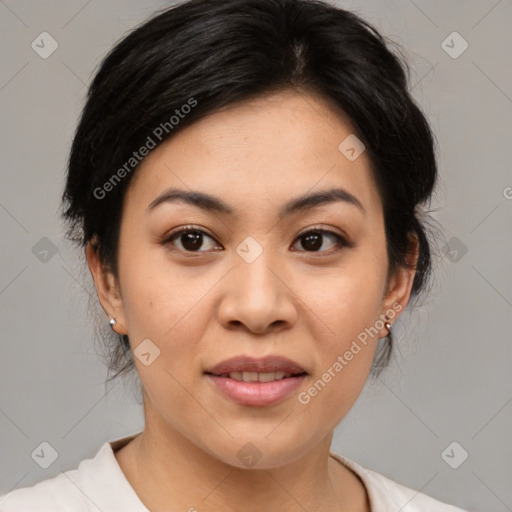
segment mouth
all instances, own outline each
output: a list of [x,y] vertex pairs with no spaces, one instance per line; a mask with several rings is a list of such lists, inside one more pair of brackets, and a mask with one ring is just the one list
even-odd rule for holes
[[210,382],[214,385],[214,389],[238,404],[248,406],[264,406],[273,405],[282,401],[290,396],[304,380],[308,374],[306,370],[296,363],[287,358],[279,356],[269,356],[261,359],[239,356],[225,361],[204,372]]
[[272,372],[255,372],[245,371],[243,372],[236,371],[223,374],[218,374],[206,373],[218,377],[228,378],[240,382],[263,382],[261,383],[277,381],[290,378],[302,376],[306,375],[306,372],[292,373],[282,371]]

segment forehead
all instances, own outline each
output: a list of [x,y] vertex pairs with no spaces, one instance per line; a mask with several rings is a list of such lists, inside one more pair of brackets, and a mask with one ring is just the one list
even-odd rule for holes
[[354,135],[349,119],[320,97],[304,93],[282,92],[230,106],[200,119],[153,150],[140,165],[127,193],[131,202],[145,203],[145,208],[168,187],[205,192],[221,198],[242,212],[245,206],[252,209],[284,204],[292,197],[340,186],[359,199],[367,210],[380,210],[380,200],[370,167],[370,161],[365,151],[353,161],[338,149],[341,143]]

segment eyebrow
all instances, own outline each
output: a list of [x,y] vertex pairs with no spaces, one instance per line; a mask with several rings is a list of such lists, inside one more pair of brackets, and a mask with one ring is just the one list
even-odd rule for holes
[[[219,198],[203,192],[195,191],[188,191],[176,188],[169,188],[152,201],[147,208],[148,213],[153,210],[158,206],[165,203],[183,202],[204,210],[216,212],[228,215],[235,216],[237,211]],[[295,198],[289,201],[282,206],[279,212],[279,217],[288,216],[292,214],[334,202],[343,202],[357,207],[362,213],[366,213],[362,204],[356,196],[341,188],[334,188],[309,194]]]

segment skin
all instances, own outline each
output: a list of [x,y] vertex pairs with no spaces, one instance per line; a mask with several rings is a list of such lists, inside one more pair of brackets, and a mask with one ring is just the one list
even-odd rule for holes
[[[370,511],[366,488],[354,473],[328,455],[334,429],[353,406],[369,374],[378,338],[388,335],[385,326],[307,405],[297,399],[348,349],[355,338],[390,309],[407,307],[415,270],[402,269],[389,276],[382,206],[366,152],[351,162],[337,148],[353,130],[348,119],[325,100],[313,94],[283,91],[223,109],[194,123],[151,152],[141,164],[126,194],[121,222],[118,277],[109,273],[90,244],[86,256],[103,309],[117,320],[116,332],[129,335],[132,350],[149,338],[161,353],[149,366],[134,358],[144,394],[145,431],[115,454],[123,472],[145,506],[151,510],[196,510],[221,511],[302,510]],[[287,356],[309,372],[299,389],[279,404],[266,407],[237,405],[214,387],[203,371],[234,355],[261,357],[272,354]],[[164,203],[147,212],[148,206],[168,187],[205,192],[219,198],[238,211],[236,216],[204,211],[186,203]],[[279,219],[277,211],[289,199],[339,186],[358,198],[365,212],[347,202],[332,202]],[[354,243],[336,253],[336,238],[326,233],[319,251],[312,250],[299,235],[311,228],[326,228]],[[162,244],[171,230],[189,225],[205,231],[202,245],[188,257],[183,236]],[[235,250],[247,236],[254,237],[264,252],[249,264]],[[257,464],[248,468],[236,453],[249,442],[263,455]]]

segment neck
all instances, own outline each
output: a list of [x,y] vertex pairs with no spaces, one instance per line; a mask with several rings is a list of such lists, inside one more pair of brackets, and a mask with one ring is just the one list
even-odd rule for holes
[[229,512],[242,509],[247,512],[266,510],[294,511],[314,510],[333,511],[368,511],[367,499],[363,484],[350,470],[329,456],[332,432],[305,454],[291,463],[268,469],[245,469],[226,464],[191,442],[176,431],[158,424],[146,416],[145,431],[116,453],[116,457],[128,480],[143,503],[150,510],[184,511],[193,512],[203,510]]

